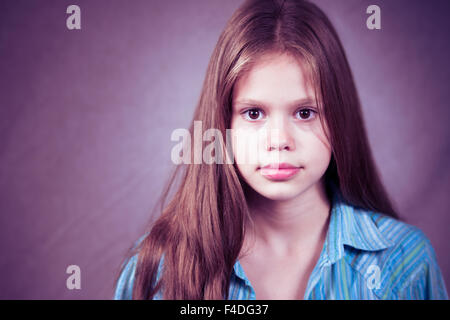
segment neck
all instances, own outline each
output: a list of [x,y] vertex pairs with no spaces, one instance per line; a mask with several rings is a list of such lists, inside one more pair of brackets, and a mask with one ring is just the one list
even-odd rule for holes
[[246,236],[246,248],[251,247],[250,243],[254,242],[259,248],[263,248],[268,253],[284,256],[294,254],[312,247],[316,247],[318,243],[322,244],[325,239],[328,226],[328,221],[330,214],[330,202],[326,194],[324,186],[322,182],[318,182],[294,198],[282,201],[277,201],[266,198],[254,192],[250,197],[249,208],[253,224],[248,224],[249,227]]

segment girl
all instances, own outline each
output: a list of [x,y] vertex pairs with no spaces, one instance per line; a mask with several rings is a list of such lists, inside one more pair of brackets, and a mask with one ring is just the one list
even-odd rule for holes
[[[163,195],[164,202],[181,167],[185,169],[177,192],[125,261],[116,285],[115,299],[447,299],[447,294],[432,246],[421,230],[400,221],[378,176],[362,120],[361,108],[349,65],[336,31],[322,11],[311,2],[298,0],[248,0],[234,13],[221,34],[210,61],[200,98],[193,120],[202,121],[202,127],[219,129],[223,136],[228,128],[237,132],[232,147],[234,163],[200,163],[177,167]],[[236,141],[249,141],[251,133],[259,133],[264,130],[277,134],[257,140],[260,159],[255,163],[245,162],[245,148],[238,148]],[[193,121],[189,130],[193,134]]]

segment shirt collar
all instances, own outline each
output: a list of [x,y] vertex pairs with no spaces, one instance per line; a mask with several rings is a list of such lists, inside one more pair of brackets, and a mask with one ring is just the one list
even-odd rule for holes
[[233,272],[234,270],[235,275],[244,281],[246,285],[251,286],[250,282],[245,273],[239,261],[240,260],[237,260],[233,267]]
[[345,201],[340,191],[335,185],[331,185],[332,195],[332,207],[328,231],[325,246],[329,261],[333,263],[341,258],[344,253],[344,244],[360,250],[371,251],[376,251],[386,249],[394,244],[383,235],[370,215],[370,211],[351,205]]

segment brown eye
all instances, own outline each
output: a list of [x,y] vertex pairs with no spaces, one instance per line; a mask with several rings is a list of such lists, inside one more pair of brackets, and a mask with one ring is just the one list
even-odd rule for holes
[[262,115],[262,114],[261,110],[257,109],[250,109],[243,112],[244,116],[245,119],[251,121],[260,120],[260,118]]
[[304,120],[308,120],[312,119],[315,115],[316,112],[314,110],[310,109],[302,109],[297,112],[297,115],[298,113],[300,119]]

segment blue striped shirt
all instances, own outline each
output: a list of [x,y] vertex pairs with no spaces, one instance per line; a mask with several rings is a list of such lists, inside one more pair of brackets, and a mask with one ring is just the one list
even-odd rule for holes
[[[420,229],[380,213],[357,208],[345,202],[339,192],[334,192],[327,236],[319,258],[310,276],[304,296],[304,299],[408,299],[449,299],[440,269],[437,263],[435,253],[429,240]],[[255,292],[238,259],[234,265],[230,281],[228,300],[255,300]],[[131,299],[137,255],[128,260],[116,284],[114,299]],[[157,279],[162,275],[163,257],[158,268]],[[155,301],[163,298],[161,290],[154,296]]]

